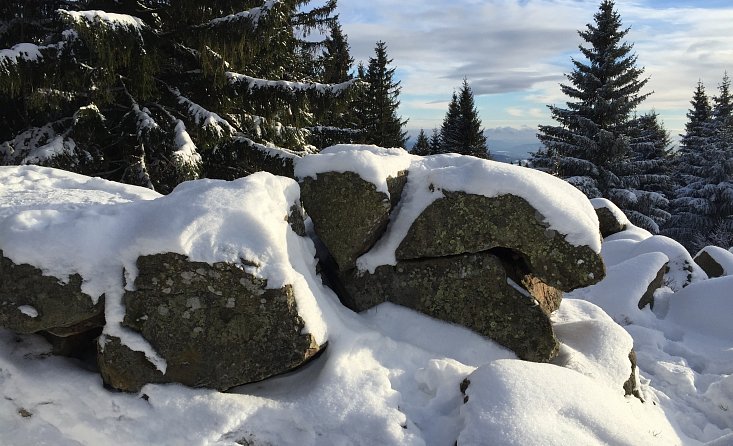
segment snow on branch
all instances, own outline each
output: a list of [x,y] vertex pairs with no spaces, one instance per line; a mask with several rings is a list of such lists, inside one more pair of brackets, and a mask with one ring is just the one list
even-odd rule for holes
[[200,167],[202,163],[202,159],[195,144],[186,130],[185,124],[180,120],[176,120],[174,132],[175,136],[175,143],[177,148],[173,153],[174,160],[177,165],[184,170],[189,171],[197,171]]
[[227,77],[231,85],[245,84],[249,90],[264,88],[274,88],[291,92],[298,92],[315,91],[322,94],[331,94],[338,96],[360,80],[354,79],[338,84],[323,84],[315,82],[293,82],[281,80],[273,80],[261,79],[233,72],[226,72]]
[[21,59],[27,61],[36,61],[42,58],[41,47],[32,43],[19,43],[11,48],[0,50],[0,65],[7,62],[17,63],[18,59]]
[[71,11],[60,9],[57,11],[63,16],[78,24],[95,25],[102,25],[110,29],[115,30],[119,28],[132,29],[139,31],[146,26],[142,19],[137,17],[125,14],[110,13],[99,10]]
[[293,160],[302,157],[294,151],[284,148],[257,143],[244,136],[238,136],[234,141],[257,150],[265,154],[269,157],[278,158],[285,160]]
[[75,141],[70,138],[67,138],[62,135],[57,135],[47,143],[39,147],[32,149],[30,153],[21,161],[20,165],[35,164],[41,164],[51,160],[59,156],[65,155],[73,158],[76,147]]
[[179,90],[171,87],[170,91],[176,96],[178,103],[186,107],[190,116],[191,116],[196,124],[212,132],[219,137],[236,133],[236,129],[226,120],[217,114],[206,109],[195,103],[189,99],[181,95]]
[[202,26],[210,27],[214,27],[233,22],[237,22],[243,20],[249,20],[253,26],[257,26],[260,18],[273,8],[275,4],[280,2],[277,0],[268,0],[260,7],[258,7],[221,17],[216,18],[211,20]]
[[154,131],[160,128],[157,123],[150,114],[150,112],[145,106],[141,109],[137,103],[133,102],[132,108],[134,113],[135,113],[136,119],[137,136],[140,138],[143,134],[147,132]]
[[0,70],[8,71],[9,66],[18,64],[19,60],[27,62],[37,62],[43,59],[43,55],[42,51],[52,49],[59,51],[63,48],[67,41],[74,39],[78,35],[72,30],[66,30],[63,34],[64,40],[52,44],[39,46],[33,43],[19,43],[8,49],[0,49]]

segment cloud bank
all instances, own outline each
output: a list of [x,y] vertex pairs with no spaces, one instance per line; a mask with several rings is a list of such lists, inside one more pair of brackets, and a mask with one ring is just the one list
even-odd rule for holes
[[[416,109],[423,118],[429,109],[440,122],[443,112],[434,103],[448,100],[452,91],[467,77],[478,100],[479,110],[485,121],[500,121],[503,117],[519,126],[550,121],[544,105],[565,102],[558,85],[565,80],[564,74],[572,70],[571,57],[581,58],[577,49],[582,42],[577,32],[591,22],[599,4],[598,0],[462,0],[444,1],[340,0],[339,10],[355,59],[368,61],[377,40],[385,41],[402,82],[403,114],[410,117]],[[730,24],[733,20],[733,6],[728,2],[691,1],[686,3],[655,0],[620,0],[615,3],[624,25],[632,27],[625,40],[634,43],[639,65],[646,68],[645,74],[650,77],[647,90],[655,92],[641,107],[657,109],[672,131],[681,129],[695,84],[701,78],[713,94],[726,69],[733,72],[733,35]]]

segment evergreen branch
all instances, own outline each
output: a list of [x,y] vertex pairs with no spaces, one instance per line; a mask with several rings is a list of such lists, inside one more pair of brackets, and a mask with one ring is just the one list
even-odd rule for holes
[[231,85],[239,85],[244,84],[248,90],[271,88],[291,92],[298,92],[315,91],[321,94],[331,94],[338,97],[353,86],[364,82],[357,79],[353,79],[337,84],[323,84],[315,82],[295,82],[280,80],[271,80],[261,79],[233,72],[226,72],[226,75]]

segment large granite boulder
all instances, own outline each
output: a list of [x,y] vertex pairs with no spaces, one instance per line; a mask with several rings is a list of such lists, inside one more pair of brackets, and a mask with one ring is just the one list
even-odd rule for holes
[[445,197],[432,202],[416,219],[396,251],[396,259],[401,260],[438,257],[486,251],[498,247],[511,249],[521,254],[534,274],[549,285],[565,291],[594,284],[604,277],[605,271],[601,257],[588,246],[576,246],[567,242],[563,235],[550,228],[546,218],[523,198],[508,194],[491,197],[461,192],[442,191]]
[[300,181],[302,201],[314,223],[314,230],[329,250],[341,270],[348,270],[354,267],[356,259],[362,254],[368,251],[384,232],[388,223],[390,213],[398,201],[406,182],[406,174],[403,170],[397,176],[385,178],[389,194],[377,190],[376,185],[363,179],[353,172],[327,172],[319,173],[316,178],[306,177]]
[[77,274],[71,275],[65,283],[55,277],[44,275],[42,270],[28,264],[16,264],[4,255],[0,249],[0,326],[21,333],[33,333],[45,330],[53,331],[62,336],[76,334],[104,325],[104,297],[95,300],[81,291],[82,278]]
[[728,275],[733,275],[733,254],[732,252],[719,247],[713,246],[707,246],[698,252],[693,259],[696,264],[699,265],[708,276],[710,278],[720,277]]
[[562,292],[596,283],[606,274],[600,255],[600,237],[595,213],[581,193],[559,180],[538,172],[462,156],[413,157],[387,149],[339,146],[320,155],[299,160],[295,170],[301,184],[304,206],[324,247],[320,262],[329,282],[346,306],[360,312],[386,301],[400,304],[440,319],[466,326],[514,350],[523,359],[548,362],[558,351],[549,316],[560,304]]
[[[462,325],[490,338],[511,349],[522,359],[545,362],[556,355],[559,347],[553,333],[548,311],[522,286],[523,281],[530,286],[542,287],[530,277],[511,277],[504,266],[501,258],[488,252],[447,257],[441,257],[400,262],[397,266],[379,266],[373,274],[360,274],[354,269],[344,281],[348,295],[346,303],[353,309],[360,311],[386,301],[395,303],[417,310],[435,318]],[[560,291],[552,289],[556,295],[547,301],[559,302]]]
[[126,291],[123,300],[125,307],[124,326],[140,334],[167,363],[164,375],[147,361],[144,354],[132,350],[113,337],[100,344],[98,364],[106,383],[120,390],[137,391],[146,383],[177,382],[196,387],[207,387],[223,390],[239,385],[260,380],[293,369],[313,356],[320,348],[311,334],[303,333],[304,321],[299,315],[292,286],[275,289],[267,288],[267,281],[246,273],[241,267],[221,262],[212,264],[191,261],[179,254],[168,253],[140,257],[137,263],[138,273],[133,291]]

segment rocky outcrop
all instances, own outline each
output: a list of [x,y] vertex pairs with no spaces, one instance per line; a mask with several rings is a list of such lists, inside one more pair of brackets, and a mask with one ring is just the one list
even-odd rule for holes
[[605,276],[604,266],[601,257],[587,246],[575,246],[567,242],[563,235],[550,228],[545,217],[536,210],[523,198],[508,194],[495,197],[488,197],[460,192],[442,191],[445,197],[435,201],[424,210],[412,225],[396,251],[397,260],[439,257],[486,251],[498,247],[511,249],[521,254],[532,273],[549,285],[565,291],[594,284]]
[[177,382],[196,387],[207,387],[223,390],[239,385],[260,380],[292,369],[308,360],[320,349],[311,334],[303,333],[304,321],[299,315],[292,286],[275,289],[267,288],[267,281],[248,274],[238,266],[220,262],[212,264],[191,261],[179,254],[167,253],[140,257],[137,262],[138,274],[135,280],[135,290],[126,292],[123,299],[126,311],[122,325],[142,335],[166,362],[167,368],[164,375],[148,362],[143,353],[131,350],[117,338],[108,336],[100,346],[98,363],[105,382],[116,389],[135,392],[147,383]]
[[[437,181],[444,171],[440,167],[426,173],[424,165],[416,176],[422,180],[406,189],[404,175],[397,178],[373,177],[377,168],[369,170],[369,181],[355,172],[321,172],[300,181],[304,206],[325,249],[321,264],[332,286],[346,306],[356,311],[362,311],[384,302],[393,302],[422,312],[436,318],[465,326],[513,350],[521,358],[539,362],[547,361],[557,354],[559,344],[553,333],[549,315],[559,307],[563,291],[595,284],[605,276],[605,269],[599,254],[588,246],[571,244],[564,235],[556,231],[546,217],[520,196],[509,194],[490,196],[441,189],[442,196],[429,202],[405,228],[403,222],[388,226],[401,200],[408,206],[436,193],[435,185],[424,178]],[[356,267],[358,257],[384,247],[383,240],[402,230],[406,231],[394,249],[395,264],[382,264],[368,270]],[[390,195],[377,191],[375,184],[388,184]],[[471,162],[471,158],[456,158],[455,163]],[[406,178],[409,182],[413,175],[408,168]]]
[[[557,354],[559,345],[553,333],[546,305],[541,305],[521,283],[533,284],[531,277],[510,277],[501,258],[489,252],[400,262],[397,266],[379,266],[373,274],[360,274],[353,269],[344,281],[350,301],[349,306],[358,312],[386,301],[412,308],[435,318],[462,325],[490,338],[511,349],[522,359],[537,361],[546,361]],[[554,295],[546,296],[546,302],[551,301],[552,308],[560,301],[560,292],[553,289]]]
[[710,278],[720,277],[733,274],[733,253],[725,249],[714,246],[709,246],[700,250],[693,259],[696,264],[701,267],[708,276]]
[[40,269],[28,264],[16,264],[2,254],[0,249],[0,326],[21,333],[33,333],[46,330],[65,336],[80,333],[103,325],[104,296],[95,303],[92,298],[81,291],[82,278],[77,274],[71,275],[65,283],[55,277],[44,275]]
[[390,213],[398,201],[406,182],[406,175],[404,171],[396,177],[390,177],[386,179],[390,196],[377,190],[375,185],[359,177],[356,173],[348,172],[341,173],[333,172],[318,173],[317,178],[307,177],[301,181],[301,199],[314,223],[314,230],[318,236],[329,249],[331,254],[341,270],[347,270],[354,268],[356,259],[369,250],[386,229]]

